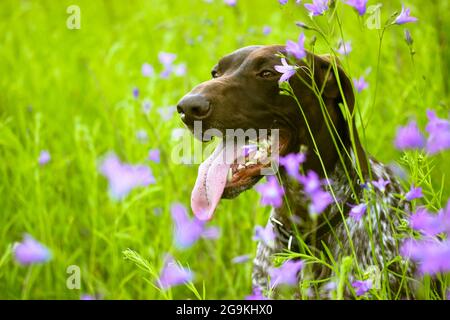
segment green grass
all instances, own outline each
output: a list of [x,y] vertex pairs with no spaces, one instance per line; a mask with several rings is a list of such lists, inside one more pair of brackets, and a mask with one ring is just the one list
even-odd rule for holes
[[[300,29],[294,25],[295,20],[308,21],[304,8],[291,4],[281,8],[276,0],[239,0],[238,8],[228,8],[220,0],[208,5],[203,0],[183,1],[75,1],[81,7],[81,30],[66,29],[67,8],[73,1],[11,1],[0,3],[0,175],[0,299],[78,299],[82,293],[100,294],[106,299],[151,299],[174,298],[241,299],[251,291],[251,263],[236,266],[229,261],[235,256],[255,252],[256,243],[251,241],[254,225],[266,223],[270,209],[257,206],[259,199],[255,191],[247,192],[234,201],[222,201],[211,224],[221,227],[221,239],[213,241],[200,240],[191,250],[177,250],[173,243],[170,204],[178,201],[189,207],[190,193],[195,181],[197,167],[172,163],[170,157],[175,142],[171,138],[171,131],[183,125],[177,116],[162,122],[156,108],[173,105],[195,85],[209,78],[210,69],[221,56],[245,45],[285,43],[287,39],[297,39]],[[367,77],[371,88],[356,97],[364,121],[358,124],[360,132],[365,131],[364,145],[370,154],[387,163],[409,159],[411,180],[424,185],[427,205],[439,209],[450,196],[449,153],[433,156],[431,173],[424,172],[414,154],[403,155],[394,149],[392,142],[397,128],[413,116],[423,129],[426,122],[425,110],[429,108],[437,110],[441,116],[447,116],[449,108],[449,16],[450,4],[444,0],[432,5],[418,0],[408,0],[408,4],[421,22],[405,26],[413,34],[415,54],[413,60],[404,39],[402,26],[391,28],[385,34],[377,73],[379,31],[366,29],[356,14],[346,6],[338,5],[344,37],[352,40],[353,52],[342,63],[352,77],[358,77],[371,68]],[[149,163],[157,180],[157,185],[135,190],[122,202],[112,202],[108,196],[106,180],[97,172],[98,160],[107,152],[114,151],[125,161],[133,163],[144,162],[151,147],[163,150],[162,164]],[[195,288],[178,287],[166,294],[153,287],[152,273],[158,273],[167,251],[195,272]],[[53,258],[48,264],[25,267],[16,264],[11,253],[12,244],[20,240],[26,231],[53,250]],[[160,50],[178,54],[177,61],[187,63],[188,76],[161,80],[157,77],[145,78],[141,75],[142,62],[152,63],[161,72],[157,57]],[[81,290],[70,290],[66,288],[67,268],[70,264],[81,267]],[[400,1],[383,1],[383,21],[402,6]],[[39,166],[36,159],[43,148],[50,151],[52,159],[47,166]],[[140,109],[144,99],[152,99],[154,106],[147,117]],[[135,132],[144,128],[150,136],[147,143],[138,142]],[[329,52],[323,40],[318,37],[317,51]],[[270,25],[274,30],[268,37],[262,34],[263,25]],[[136,86],[141,90],[139,100],[132,99],[132,89]],[[162,208],[162,215],[154,215],[154,208]],[[319,24],[326,25],[326,18],[320,17]],[[308,40],[315,34],[311,31],[306,31]],[[330,35],[337,42],[339,33]],[[380,85],[375,93],[376,78]]]

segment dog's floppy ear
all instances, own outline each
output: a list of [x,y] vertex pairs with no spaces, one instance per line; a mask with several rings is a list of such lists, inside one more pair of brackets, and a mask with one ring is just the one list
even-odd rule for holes
[[333,56],[327,55],[323,55],[319,56],[315,55],[311,55],[309,58],[310,67],[314,69],[314,79],[320,91],[321,89],[322,95],[326,98],[337,99],[339,103],[344,103],[344,98],[347,105],[349,112],[353,114],[355,102],[355,97],[351,80],[344,71],[339,60]]
[[[348,147],[353,148],[359,160],[360,167],[363,173],[368,173],[368,168],[366,155],[360,142],[358,134],[356,130],[354,106],[355,106],[355,96],[352,81],[343,69],[339,61],[336,57],[328,55],[323,55],[319,56],[311,54],[307,57],[310,68],[312,68],[314,73],[314,81],[322,95],[323,99],[330,99],[335,100],[335,106],[339,109],[339,103],[343,105],[341,112],[342,118],[347,124],[347,131]],[[350,142],[350,126],[353,132],[354,145]]]

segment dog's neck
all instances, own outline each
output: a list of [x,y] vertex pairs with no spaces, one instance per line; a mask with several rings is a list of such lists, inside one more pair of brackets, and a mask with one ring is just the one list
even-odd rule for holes
[[[331,221],[337,218],[341,221],[340,217],[330,217],[327,210],[320,215],[313,217],[309,210],[309,200],[307,196],[304,192],[301,184],[281,169],[280,175],[285,193],[285,197],[282,206],[275,209],[272,215],[272,224],[283,233],[295,234],[297,230],[306,239],[311,234],[317,234],[317,230],[322,228],[320,232],[327,231],[322,227]],[[325,177],[323,167],[316,171],[322,179],[328,178],[334,194],[339,202],[344,203],[352,203],[351,195],[352,195],[350,184],[354,188],[359,190],[361,182],[356,171],[356,154],[350,149],[351,159],[345,160],[343,164],[340,160],[336,161],[327,168],[327,174]],[[305,173],[309,169],[313,170],[315,166],[311,165],[311,159],[304,164]]]

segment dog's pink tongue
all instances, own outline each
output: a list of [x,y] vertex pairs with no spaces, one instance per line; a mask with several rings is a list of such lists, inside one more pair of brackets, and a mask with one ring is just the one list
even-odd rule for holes
[[221,142],[210,157],[201,164],[198,171],[198,176],[193,190],[191,196],[191,206],[194,213],[199,220],[209,220],[212,216],[221,198],[227,181],[227,177],[231,164],[234,160],[234,146],[224,146],[223,142]]

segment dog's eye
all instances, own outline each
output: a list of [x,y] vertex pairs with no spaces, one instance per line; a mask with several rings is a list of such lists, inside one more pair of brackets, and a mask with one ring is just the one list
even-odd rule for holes
[[212,70],[214,71],[211,71],[211,74],[212,78],[216,78],[220,76],[219,75],[217,71],[216,70]]
[[263,78],[269,78],[275,75],[275,73],[273,71],[269,70],[264,70],[262,71],[257,75]]

